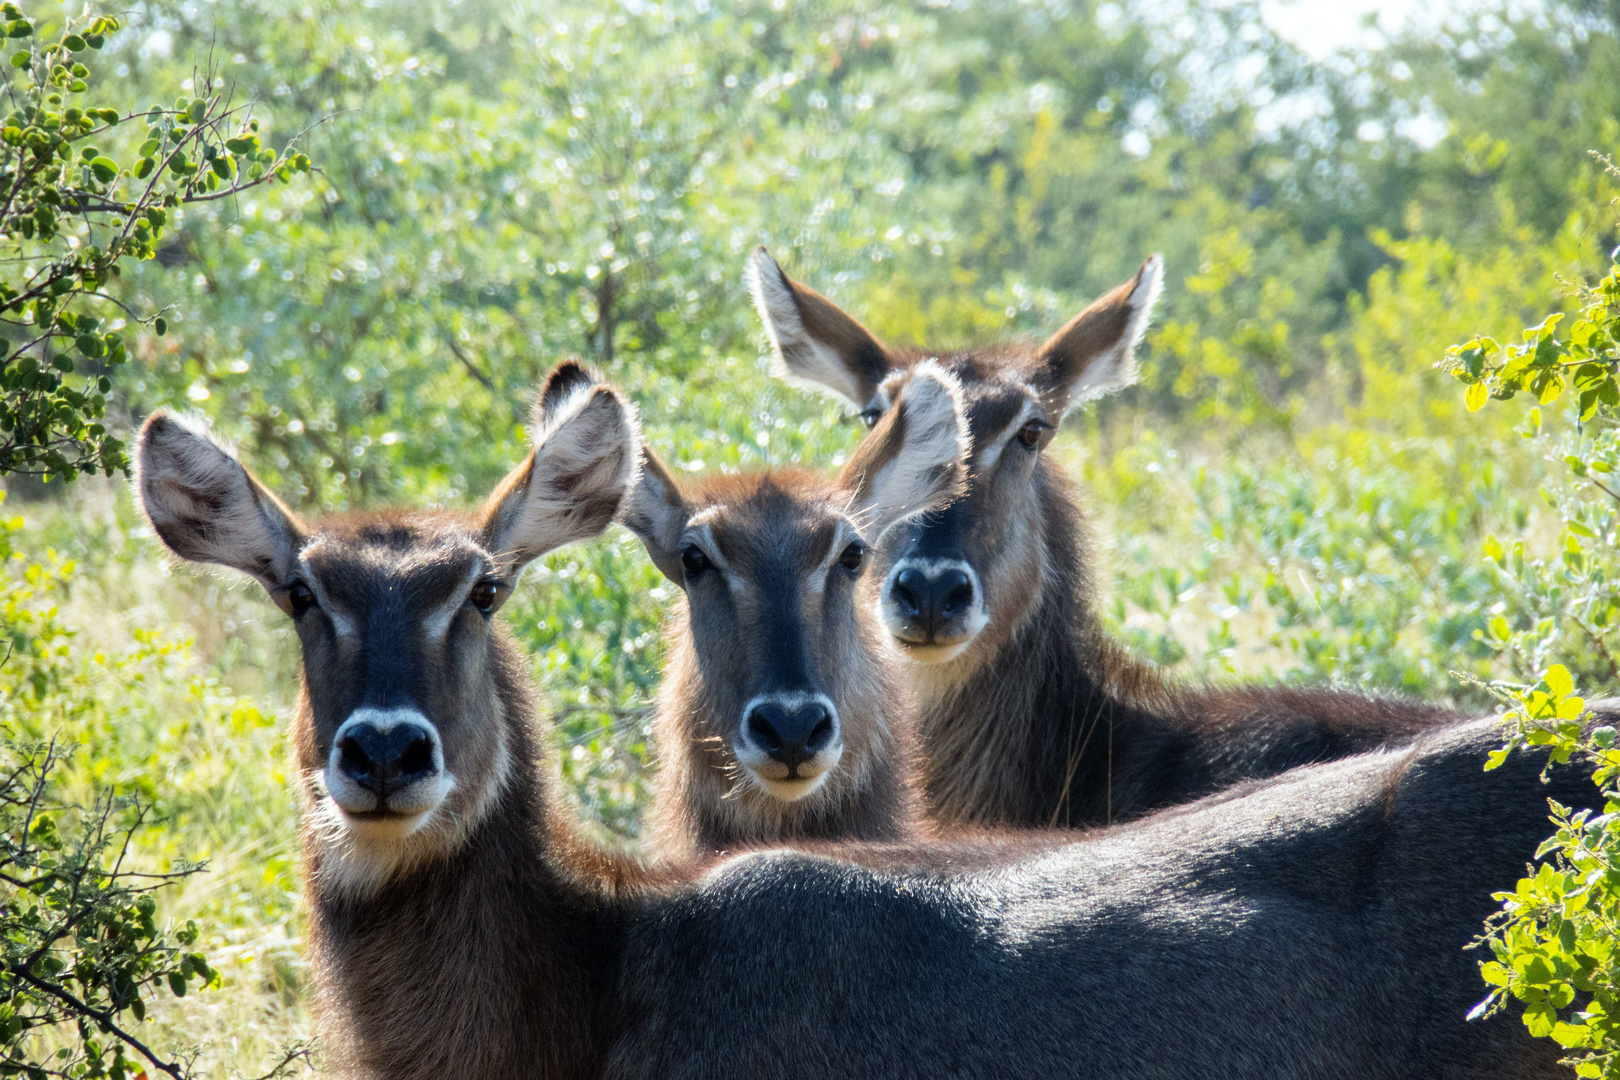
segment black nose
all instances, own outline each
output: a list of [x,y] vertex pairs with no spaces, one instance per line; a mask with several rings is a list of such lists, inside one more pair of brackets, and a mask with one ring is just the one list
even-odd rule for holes
[[833,718],[826,707],[817,703],[806,704],[791,712],[775,702],[762,702],[752,707],[744,720],[745,729],[750,738],[763,747],[771,758],[788,766],[788,778],[796,778],[799,765],[813,757],[831,742],[835,733]]
[[917,568],[908,568],[897,574],[890,587],[891,598],[910,629],[930,641],[955,618],[963,613],[975,599],[972,581],[963,570],[952,568],[931,576]]
[[338,741],[339,767],[348,778],[383,799],[393,792],[435,775],[439,770],[434,761],[432,736],[428,730],[414,723],[400,723],[381,731],[371,723],[350,724]]

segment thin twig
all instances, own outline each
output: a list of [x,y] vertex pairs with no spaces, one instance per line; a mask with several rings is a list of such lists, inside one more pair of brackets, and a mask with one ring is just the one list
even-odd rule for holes
[[166,1062],[160,1058],[142,1042],[116,1024],[114,1014],[98,1009],[83,1001],[65,989],[40,980],[25,969],[13,964],[7,967],[14,976],[30,984],[42,992],[50,995],[91,1017],[125,1043],[138,1051],[158,1070],[178,1080],[186,1080],[186,1074],[179,1065]]
[[441,334],[455,357],[459,360],[469,373],[473,377],[491,393],[495,393],[495,386],[492,380],[478,369],[473,362],[461,349],[453,336],[446,327],[441,325]]
[[301,1059],[305,1061],[306,1065],[311,1065],[309,1058],[311,1049],[308,1044],[299,1044],[286,1049],[282,1058],[270,1071],[251,1080],[274,1080],[282,1074],[283,1070],[295,1061]]

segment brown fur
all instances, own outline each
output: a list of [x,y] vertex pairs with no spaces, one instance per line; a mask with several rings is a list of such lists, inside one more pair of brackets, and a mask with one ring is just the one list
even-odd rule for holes
[[[860,581],[864,566],[852,570],[839,561],[852,550],[863,552],[896,518],[947,501],[962,489],[964,442],[959,408],[947,393],[927,400],[921,380],[915,393],[899,404],[834,479],[785,469],[679,485],[649,451],[644,453],[642,478],[624,516],[663,572],[686,592],[664,630],[670,656],[654,719],[659,773],[651,830],[658,850],[669,856],[807,838],[893,839],[911,831],[919,809],[911,784],[915,769],[909,700],[895,678],[893,650]],[[775,778],[788,767],[763,753],[746,717],[761,700],[823,701],[836,716],[842,755],[830,767],[817,755],[818,784],[807,793]],[[706,567],[695,577],[682,566],[689,552],[701,553]]]

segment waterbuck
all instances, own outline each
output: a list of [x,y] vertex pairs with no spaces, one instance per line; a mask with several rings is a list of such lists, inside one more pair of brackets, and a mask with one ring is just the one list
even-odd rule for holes
[[305,659],[293,734],[303,806],[304,877],[324,1045],[336,1073],[354,1080],[821,1077],[1064,1077],[1133,1080],[1194,1076],[1362,1080],[1556,1077],[1556,1045],[1529,1037],[1514,1015],[1470,1025],[1462,1017],[1484,990],[1465,945],[1547,829],[1545,797],[1590,806],[1597,790],[1570,766],[1537,783],[1542,758],[1525,752],[1488,775],[1479,763],[1501,736],[1492,722],[1449,728],[1400,753],[1376,753],[1303,770],[1093,837],[1052,831],[949,846],[825,845],[810,851],[766,851],[653,874],[581,843],[545,772],[524,661],[492,616],[530,558],[604,527],[631,482],[637,448],[632,413],[611,390],[568,378],[537,417],[534,452],[475,513],[365,513],[309,524],[287,509],[201,428],[161,412],[146,422],[137,446],[140,500],[159,537],[180,557],[233,567],[258,579],[295,623]]
[[969,492],[946,509],[898,526],[878,552],[886,573],[881,595],[882,616],[905,655],[918,710],[924,788],[930,815],[942,821],[987,825],[1064,826],[1122,820],[1215,791],[1226,784],[1376,747],[1457,718],[1445,710],[1400,699],[1335,690],[1247,686],[1213,687],[1169,682],[1108,637],[1094,609],[1095,581],[1082,511],[1066,475],[1043,454],[1063,416],[1077,405],[1135,382],[1134,354],[1160,291],[1163,269],[1158,255],[1148,259],[1134,277],[1097,300],[1044,342],[971,350],[891,349],[829,300],[787,276],[762,247],[748,263],[751,290],[783,375],[833,391],[852,402],[870,427],[888,413],[919,361],[930,357],[958,378],[972,437]]
[[654,562],[685,594],[665,626],[669,657],[654,723],[660,765],[652,828],[656,848],[667,855],[803,838],[894,839],[917,820],[910,707],[894,672],[888,635],[859,589],[869,550],[895,522],[946,503],[961,492],[967,440],[955,379],[930,365],[919,365],[893,408],[834,479],[784,469],[678,485],[649,449],[623,519],[644,542]]

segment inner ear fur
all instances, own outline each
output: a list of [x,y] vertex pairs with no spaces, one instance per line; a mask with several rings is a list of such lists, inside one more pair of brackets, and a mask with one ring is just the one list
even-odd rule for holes
[[531,560],[562,545],[599,535],[613,519],[634,480],[639,437],[633,407],[612,387],[599,382],[577,362],[566,362],[553,371],[536,402],[532,420],[533,451],[502,481],[478,512],[483,543],[502,560],[504,573],[515,574]]
[[1049,415],[1059,417],[1081,403],[1131,385],[1138,379],[1133,353],[1147,327],[1162,288],[1163,260],[1157,253],[1146,260],[1136,275],[1093,302],[1038,348],[1029,372],[1031,381],[1039,391]]
[[749,288],[774,353],[780,376],[833,392],[860,407],[865,407],[894,365],[887,348],[859,322],[821,294],[788,277],[766,249],[759,246],[750,259],[747,270]]
[[865,534],[874,543],[890,527],[909,516],[946,506],[965,490],[971,438],[957,379],[931,360],[914,365],[895,402],[858,447],[838,476],[837,487],[848,495],[851,511]]
[[668,470],[644,442],[641,447],[641,466],[637,480],[625,502],[620,521],[641,539],[653,562],[664,575],[676,584],[684,587],[685,579],[680,560],[679,540],[691,515],[691,509]]
[[295,514],[263,486],[239,461],[233,449],[213,436],[203,422],[159,409],[147,419],[137,439],[135,488],[143,512],[164,544],[180,558],[226,566],[251,575],[272,592],[282,587],[292,575],[305,529]]

